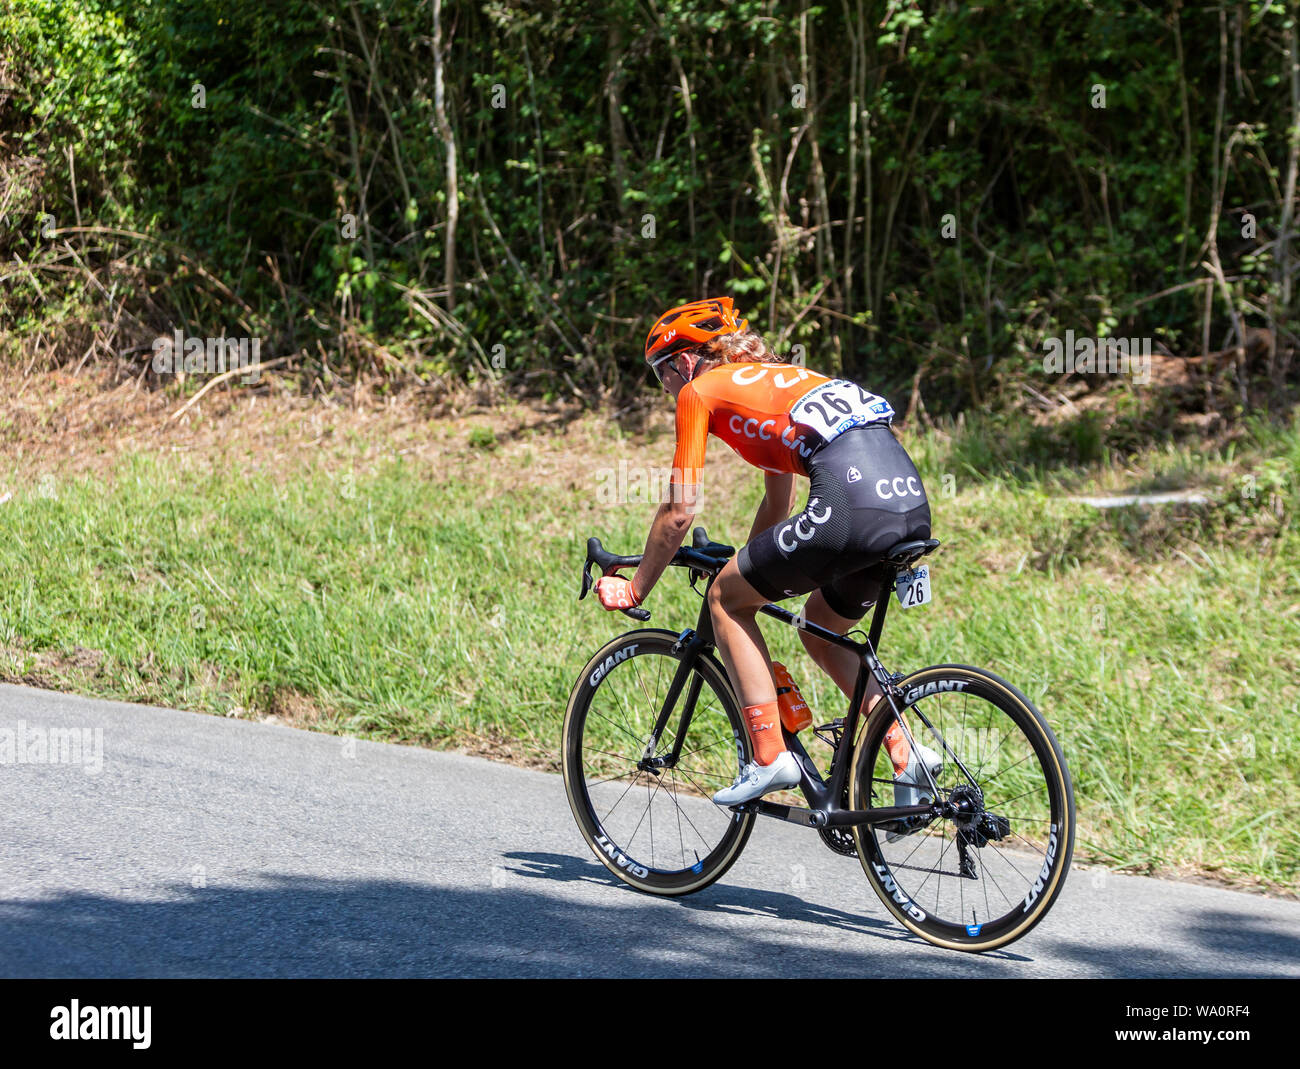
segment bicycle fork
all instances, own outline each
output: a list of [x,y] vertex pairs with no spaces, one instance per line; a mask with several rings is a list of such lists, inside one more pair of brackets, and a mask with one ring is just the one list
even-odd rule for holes
[[[651,732],[645,741],[645,747],[637,767],[658,776],[663,768],[675,767],[681,755],[681,751],[704,678],[693,670],[698,655],[712,647],[711,629],[705,634],[698,628],[682,630],[673,648],[675,653],[686,652],[679,663]],[[690,674],[691,678],[684,708],[677,728],[672,751],[656,758],[655,751]],[[707,612],[707,605],[702,611],[702,624]]]

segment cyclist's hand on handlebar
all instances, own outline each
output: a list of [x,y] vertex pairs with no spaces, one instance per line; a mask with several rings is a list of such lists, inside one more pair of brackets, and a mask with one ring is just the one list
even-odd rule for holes
[[596,581],[595,590],[603,607],[610,611],[635,607],[641,605],[641,599],[637,594],[630,580],[617,575],[602,577]]

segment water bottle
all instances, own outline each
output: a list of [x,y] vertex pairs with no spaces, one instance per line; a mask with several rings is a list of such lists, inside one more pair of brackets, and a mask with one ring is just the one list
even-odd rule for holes
[[794,734],[812,724],[812,714],[797,685],[783,664],[773,661],[772,666],[777,686],[777,696],[781,721],[788,732]]

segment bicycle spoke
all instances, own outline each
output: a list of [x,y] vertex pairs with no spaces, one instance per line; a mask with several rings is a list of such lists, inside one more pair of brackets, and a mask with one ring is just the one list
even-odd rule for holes
[[618,723],[598,710],[592,710],[590,711],[616,728],[625,732],[630,737],[637,742],[639,747],[644,745],[643,740],[639,739],[630,729]]
[[1013,831],[1011,834],[1017,840],[1022,843],[1035,854],[1046,857],[1046,850],[1037,846],[1026,839],[1017,832]]
[[608,757],[624,762],[630,761],[625,755],[613,753],[593,748],[584,748],[584,754],[597,754]]
[[[642,823],[648,813],[650,817],[651,829],[649,833],[651,837],[653,850],[653,815],[650,811],[653,805],[653,801],[658,795],[662,780],[656,780],[655,790],[647,803],[647,809],[629,837],[627,845],[630,848]],[[665,795],[673,805],[680,818],[684,817],[704,845],[709,841],[679,803],[672,791],[665,791]]]
[[600,780],[587,784],[588,789],[608,783],[614,782],[630,775],[634,777],[640,773],[640,769],[633,769],[605,779]]
[[708,841],[701,831],[681,805],[673,798],[674,803],[680,816],[685,818],[687,822],[696,833],[703,844],[707,845]]
[[[714,792],[700,786],[688,773],[694,770],[687,770],[678,766],[678,769],[696,789],[702,797],[710,798]],[[719,779],[719,782],[730,782]]]
[[[996,805],[1000,813],[1006,806],[1023,798],[1042,791],[1043,787],[1036,787],[1030,790],[1006,800],[999,800]],[[986,796],[986,805],[989,805],[988,801]]]
[[688,768],[687,766],[677,765],[676,768],[684,773],[688,772],[692,772],[700,776],[709,777],[718,782],[730,783],[733,780],[728,779],[723,774],[711,771],[693,768]]
[[1013,764],[989,777],[985,782],[986,784],[992,782],[996,779],[1027,761],[1032,760],[1035,756],[1032,752]]
[[987,915],[991,918],[993,915],[993,908],[989,901],[989,881],[982,881],[982,888],[985,906]]
[[[655,783],[655,788],[647,802],[647,807],[628,838],[626,845],[629,852],[638,832],[648,813],[650,813],[654,796],[658,791],[659,782],[656,778]],[[646,788],[649,789],[649,783]]]
[[1042,817],[1034,817],[1005,813],[1001,805],[989,808],[995,808],[997,814],[1006,817],[1016,823],[1036,823],[1049,825],[1054,822],[1052,816]]
[[633,780],[601,819],[602,824],[610,818],[615,810],[636,783],[635,777]]
[[613,696],[619,707],[621,712],[629,734],[638,739],[639,744],[643,746],[644,742],[639,737],[632,729],[630,719],[630,715],[625,705],[620,691],[618,688],[616,678],[611,678],[609,684],[613,689]]
[[676,773],[674,769],[669,769],[669,773],[673,780],[674,784],[673,797],[676,811],[679,846],[683,863],[685,863],[685,848],[681,823],[683,814],[681,806],[676,804],[676,797],[677,793],[676,784]]
[[[935,868],[928,870],[926,877],[917,888],[912,897],[918,897],[931,876],[941,869],[948,844],[946,833],[942,837],[944,845],[940,851],[939,856],[935,863]],[[919,843],[908,856],[909,860],[919,847]],[[936,902],[938,900],[936,895]]]
[[679,760],[707,750],[714,749],[721,745],[732,745],[734,740],[721,738],[711,743],[686,752],[680,755]]
[[[1020,871],[995,843],[988,844],[994,850],[994,855],[1004,862],[1019,879],[1027,886],[1031,886],[1033,881]],[[1022,896],[1011,897],[1007,896],[994,876],[989,870],[989,866],[985,865],[984,867],[986,885],[990,883],[1002,895],[1006,903],[1013,904],[1019,901]]]
[[657,795],[663,779],[656,779],[655,787],[647,801],[647,813],[650,819],[649,833],[651,854],[651,867],[656,867],[654,851],[653,805],[655,795]]

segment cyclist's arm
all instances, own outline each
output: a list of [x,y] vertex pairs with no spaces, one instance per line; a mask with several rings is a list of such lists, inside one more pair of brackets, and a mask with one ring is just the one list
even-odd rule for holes
[[694,517],[694,511],[685,500],[672,500],[684,496],[676,493],[660,505],[655,517],[646,543],[642,560],[632,580],[637,596],[644,600],[672,559],[690,527]]
[[746,541],[750,542],[759,533],[787,518],[793,510],[796,494],[793,474],[765,472],[765,494],[759,506],[749,535]]
[[644,600],[672,559],[690,527],[696,513],[699,485],[708,437],[708,409],[689,382],[678,394],[676,417],[676,447],[669,485],[668,499],[660,505],[651,527],[642,560],[632,580],[637,596]]

